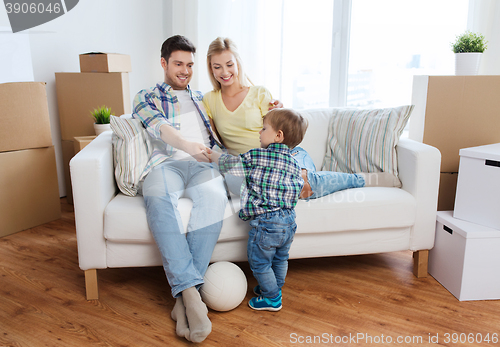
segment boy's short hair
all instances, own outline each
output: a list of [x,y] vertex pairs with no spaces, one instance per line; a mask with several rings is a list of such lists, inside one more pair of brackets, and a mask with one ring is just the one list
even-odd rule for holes
[[169,38],[163,42],[161,49],[161,55],[166,61],[168,64],[168,60],[173,52],[178,51],[183,51],[190,52],[194,54],[196,53],[196,49],[194,45],[185,37],[180,35],[176,35]]
[[284,135],[284,140],[282,143],[287,145],[291,149],[297,146],[302,141],[308,126],[307,120],[297,112],[291,109],[280,108],[282,109],[274,109],[270,111],[265,115],[263,120],[267,122],[275,131],[281,130]]

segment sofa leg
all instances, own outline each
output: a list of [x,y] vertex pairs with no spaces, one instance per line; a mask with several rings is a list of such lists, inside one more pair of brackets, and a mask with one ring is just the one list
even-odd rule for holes
[[98,287],[97,274],[97,270],[95,269],[88,269],[90,270],[85,270],[85,275],[86,295],[86,299],[89,300],[97,300],[98,298]]
[[429,251],[427,250],[421,250],[413,252],[413,260],[414,262],[413,267],[413,271],[414,275],[418,278],[427,277],[428,271],[428,261]]

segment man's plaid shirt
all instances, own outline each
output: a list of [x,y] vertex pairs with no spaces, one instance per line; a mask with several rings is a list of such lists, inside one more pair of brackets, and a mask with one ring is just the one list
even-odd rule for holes
[[[142,90],[135,96],[133,104],[134,108],[132,117],[141,120],[152,140],[154,148],[153,152],[140,178],[143,179],[150,171],[155,166],[167,159],[173,156],[176,149],[169,145],[166,145],[161,139],[160,126],[167,124],[179,130],[180,128],[179,118],[180,112],[180,104],[178,98],[172,91],[172,87],[164,82],[156,85],[153,89],[146,90]],[[224,149],[211,127],[209,119],[202,100],[203,94],[198,91],[192,91],[188,85],[187,89],[195,106],[201,117],[210,135],[210,147],[212,148],[216,145]]]
[[248,220],[257,215],[282,209],[293,209],[297,203],[304,182],[300,175],[301,169],[297,162],[291,155],[288,146],[278,143],[272,143],[266,148],[256,148],[238,156],[234,156],[226,154],[221,155],[218,163],[221,172],[245,177],[245,184],[241,193],[241,206],[239,217],[244,220]]

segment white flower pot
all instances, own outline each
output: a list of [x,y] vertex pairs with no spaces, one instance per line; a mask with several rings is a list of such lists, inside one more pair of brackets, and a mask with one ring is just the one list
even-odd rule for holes
[[455,53],[455,75],[477,75],[479,70],[480,60],[481,62],[482,53]]
[[98,124],[94,123],[94,128],[96,136],[97,135],[101,134],[103,132],[112,130],[111,129],[110,124]]

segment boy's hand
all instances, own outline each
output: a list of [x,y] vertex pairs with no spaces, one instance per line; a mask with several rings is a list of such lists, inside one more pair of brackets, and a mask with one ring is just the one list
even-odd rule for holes
[[213,152],[210,148],[206,148],[202,150],[201,153],[208,162],[211,162],[211,157]]
[[222,154],[216,151],[212,151],[211,154],[210,160],[213,164],[214,163],[218,164],[219,159],[221,155]]
[[276,108],[283,108],[283,103],[278,100],[274,99],[272,99],[269,104],[270,104],[269,111]]

